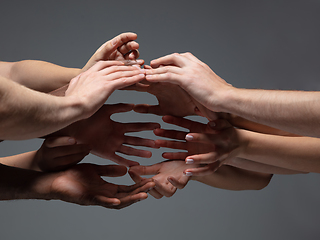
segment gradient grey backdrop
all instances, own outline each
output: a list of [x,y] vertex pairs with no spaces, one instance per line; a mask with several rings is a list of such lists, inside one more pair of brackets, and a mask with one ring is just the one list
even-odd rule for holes
[[[70,67],[82,67],[93,53],[102,43],[123,32],[132,31],[137,33],[142,58],[148,62],[153,59],[170,53],[189,51],[205,62],[220,76],[237,87],[254,88],[310,90],[320,90],[319,45],[320,2],[315,0],[293,1],[216,1],[210,0],[186,1],[104,1],[100,0],[82,1],[26,1],[0,1],[0,59],[6,61],[16,61],[26,59],[39,59]],[[83,207],[59,201],[41,201],[35,200],[23,201],[0,202],[0,239],[153,239],[244,239],[248,240],[281,239],[319,239],[319,205],[320,199],[319,188],[320,176],[316,174],[289,176],[274,176],[269,186],[260,191],[249,191],[237,192],[215,189],[196,182],[190,182],[185,189],[176,193],[172,198],[156,200],[151,197],[144,201],[119,211],[106,209],[99,207]],[[0,144],[0,155],[6,156],[36,149],[40,146],[41,140],[32,140],[17,142],[4,142]],[[116,92],[107,103],[123,102],[156,104],[156,98],[147,94],[128,92]],[[160,117],[127,113],[114,116],[119,121],[161,121]],[[160,151],[154,151],[154,159],[140,160],[141,165],[161,161]],[[90,155],[84,161],[105,164],[111,162]],[[132,184],[128,176],[121,179],[109,179],[117,183]],[[143,133],[139,136],[153,137],[151,133]]]

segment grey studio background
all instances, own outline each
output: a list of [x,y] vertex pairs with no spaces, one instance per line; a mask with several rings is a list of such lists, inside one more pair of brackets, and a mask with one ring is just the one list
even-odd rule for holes
[[[16,61],[26,59],[44,60],[68,67],[82,67],[94,52],[101,44],[122,32],[130,31],[138,33],[141,56],[148,63],[152,59],[171,53],[189,51],[206,63],[219,75],[235,86],[246,88],[286,89],[307,90],[320,90],[319,45],[320,1],[313,0],[295,1],[215,1],[211,0],[185,1],[104,1],[100,0],[80,1],[28,1],[0,0],[0,59],[4,61]],[[59,201],[24,200],[0,202],[0,239],[140,239],[243,239],[250,240],[261,239],[319,239],[320,233],[319,225],[320,199],[319,189],[320,175],[315,174],[288,176],[274,176],[269,186],[260,191],[250,191],[236,192],[217,189],[195,182],[190,182],[185,189],[177,192],[173,197],[156,200],[150,197],[146,200],[119,211],[106,209],[99,207],[83,207]],[[43,141],[37,139],[25,141],[7,141],[0,144],[0,155],[6,156],[38,149]],[[106,103],[124,102],[157,104],[156,98],[148,94],[132,92],[115,92]],[[112,116],[119,121],[157,121],[166,127],[158,116],[142,115],[131,112]],[[149,164],[161,161],[161,150],[153,150],[153,159],[137,159],[142,164]],[[84,161],[109,165],[110,161],[90,155]],[[132,183],[129,177],[108,180],[127,185]],[[153,138],[151,133],[145,132],[135,135]]]

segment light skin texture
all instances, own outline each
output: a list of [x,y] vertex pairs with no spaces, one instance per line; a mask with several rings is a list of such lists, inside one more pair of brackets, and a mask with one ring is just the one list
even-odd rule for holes
[[[189,129],[191,133],[179,131],[166,130],[156,129],[155,134],[159,136],[180,140],[186,139],[185,143],[166,140],[156,140],[157,146],[187,150],[187,152],[181,153],[164,153],[163,156],[169,159],[185,159],[186,163],[209,164],[208,166],[195,169],[188,169],[185,171],[193,174],[208,173],[212,171],[211,165],[218,161],[222,163],[252,170],[258,170],[258,165],[262,168],[261,172],[269,172],[281,174],[290,174],[306,172],[319,172],[319,160],[318,160],[320,145],[319,139],[307,137],[291,137],[257,133],[249,131],[233,128],[227,121],[222,119],[211,122],[207,125],[186,119],[166,116],[163,121],[170,123]],[[210,126],[213,122],[215,126]]]
[[[183,189],[191,179],[214,187],[231,190],[259,190],[267,186],[273,175],[248,171],[229,166],[221,166],[215,173],[204,176],[186,176],[184,172],[188,166],[187,166],[183,160],[169,160],[149,166],[135,166],[130,168],[129,173],[133,180],[138,183],[145,179],[140,176],[143,175],[154,175],[152,178],[156,185],[149,193],[154,197],[158,199],[162,198],[164,196],[169,197],[173,196],[178,189]],[[192,166],[196,168],[196,165]]]
[[101,206],[106,208],[119,209],[126,207],[136,202],[147,198],[147,191],[155,185],[150,181],[144,181],[138,184],[128,186],[112,184],[105,181],[100,177],[104,176],[117,177],[126,174],[127,169],[123,166],[112,165],[100,166],[92,164],[78,164],[64,171],[50,173],[46,173],[7,166],[0,164],[0,196],[0,200],[29,199],[60,200],[81,205],[94,205]]
[[320,128],[319,124],[320,114],[319,104],[320,96],[320,92],[292,91],[264,90],[242,89],[234,88],[215,73],[204,63],[190,53],[178,54],[176,53],[153,60],[150,64],[153,69],[148,69],[146,73],[146,79],[151,82],[169,82],[180,86],[196,100],[209,110],[217,112],[225,112],[237,115],[251,121],[300,135],[320,137]]
[[[36,71],[23,74],[28,64],[23,63],[21,67],[15,67],[8,63],[9,71],[2,63],[0,78],[1,82],[0,89],[0,98],[1,102],[0,111],[0,139],[11,139],[18,140],[39,137],[58,130],[78,120],[90,117],[94,112],[98,110],[114,90],[125,87],[138,82],[144,78],[144,70],[134,66],[125,66],[124,59],[130,59],[139,55],[136,49],[138,45],[131,42],[137,37],[134,33],[133,36],[124,38],[118,37],[105,45],[99,49],[88,62],[84,68],[84,72],[73,78],[63,98],[53,96],[34,91],[20,84],[32,87],[38,90],[47,91],[58,86],[56,85],[51,85],[52,80],[50,73],[56,69],[58,73],[51,75],[60,79],[62,75],[67,76],[58,84],[65,84],[65,81],[70,81],[70,76],[75,73],[74,68],[69,72],[65,69],[49,64],[40,64],[45,65],[44,70],[40,71],[39,76],[42,77],[50,76],[50,78],[43,80],[43,84],[39,78],[34,79],[28,79],[36,75]],[[20,77],[15,77],[14,71],[19,76],[29,76],[27,80]],[[14,76],[15,81],[5,78]],[[120,61],[110,61],[109,59],[122,60]],[[35,85],[29,84],[30,81],[34,81]],[[51,87],[43,88],[48,83]],[[50,72],[43,73],[50,68]],[[109,61],[103,61],[106,57]],[[32,69],[38,69],[35,65]],[[36,62],[36,66],[40,62]],[[40,82],[39,86],[36,82]]]
[[[99,61],[114,60],[120,61],[135,60],[139,57],[139,50],[138,52],[139,44],[133,40],[137,40],[137,34],[128,32],[127,33],[123,33],[117,36],[103,44],[91,57],[82,69],[78,68],[70,68],[64,67],[48,62],[36,60],[26,60],[15,62],[6,62],[0,61],[0,76],[14,81],[31,89],[47,93],[59,88],[68,84],[72,78],[87,70]],[[142,60],[138,60],[137,64],[143,65],[144,61]]]
[[[188,93],[180,87],[174,84],[170,83],[153,83],[146,81],[142,81],[124,89],[126,90],[133,90],[143,92],[147,92],[155,96],[158,101],[158,105],[140,104],[135,105],[134,110],[139,113],[146,113],[160,115],[160,116],[169,115],[181,117],[195,115],[195,110],[196,106],[193,100]],[[144,65],[145,69],[151,69],[151,66]]]

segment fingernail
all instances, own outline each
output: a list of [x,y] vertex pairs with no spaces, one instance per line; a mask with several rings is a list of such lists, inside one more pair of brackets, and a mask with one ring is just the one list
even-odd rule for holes
[[69,144],[75,144],[76,142],[77,141],[73,138],[69,138],[68,141]]
[[187,134],[185,138],[187,140],[193,140],[193,136],[188,134]]
[[185,175],[188,176],[192,176],[192,172],[185,172]]
[[212,121],[210,123],[209,121],[209,126],[213,128],[216,126],[216,123]]
[[139,74],[139,76],[144,77],[146,76],[143,74]]
[[193,164],[194,162],[194,160],[192,159],[186,159],[186,164]]

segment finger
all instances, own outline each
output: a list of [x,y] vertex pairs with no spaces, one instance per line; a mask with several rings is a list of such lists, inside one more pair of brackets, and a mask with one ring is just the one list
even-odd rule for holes
[[80,153],[82,154],[85,153],[86,155],[89,154],[90,150],[89,146],[85,144],[75,144],[77,145],[65,146],[60,146],[53,148],[50,149],[50,154],[51,158],[57,160],[55,159],[62,158],[66,158],[69,156]]
[[132,185],[126,186],[128,185],[118,185],[118,191],[124,193],[136,194],[140,192],[147,192],[152,189],[155,185],[153,179],[143,179],[142,181]]
[[135,161],[129,160],[126,159],[118,155],[114,154],[111,160],[111,157],[110,160],[115,161],[113,162],[120,164],[118,165],[123,165],[129,167],[139,165],[139,163]]
[[195,168],[186,169],[184,172],[185,175],[188,176],[204,176],[213,174],[219,168],[221,164],[219,161],[216,161],[216,162],[209,164],[203,167]]
[[110,61],[100,61],[95,64],[90,68],[86,71],[81,74],[83,74],[85,75],[90,73],[100,71],[104,69],[113,67],[117,66],[121,66],[128,67],[123,65],[125,65],[124,62],[118,61],[112,61],[108,60]]
[[178,180],[175,178],[170,176],[170,177],[167,178],[168,181],[174,186],[178,189],[183,189],[186,185],[190,177],[186,176],[185,176],[182,178]]
[[132,110],[134,106],[134,104],[127,104],[123,103],[119,103],[117,104],[107,104],[103,105],[103,109],[108,112],[109,115],[116,114],[114,113],[119,113],[128,112]]
[[178,149],[187,150],[188,148],[188,143],[184,142],[175,141],[163,140],[158,140],[160,139],[156,140],[155,141],[156,146],[169,148],[174,149]]
[[115,90],[121,89],[136,83],[140,81],[145,78],[145,76],[144,74],[140,74],[136,75],[133,74],[130,78],[130,76],[118,78],[119,79],[113,79],[113,81],[110,81],[108,84]]
[[167,123],[176,125],[190,130],[192,129],[193,132],[201,132],[205,131],[206,127],[206,125],[198,122],[193,121],[188,119],[167,115],[163,117],[162,120]]
[[143,178],[139,175],[133,170],[131,170],[131,167],[128,171],[128,173],[132,180],[136,183],[141,183],[139,182],[143,181],[144,178]]
[[51,148],[62,146],[67,146],[76,144],[76,140],[74,138],[65,136],[67,137],[52,137],[45,139],[44,144],[46,147]]
[[180,66],[184,66],[185,61],[181,55],[177,53],[173,53],[173,54],[168,55],[151,61],[150,66],[153,68],[157,68],[161,65],[171,65]]
[[174,130],[170,130],[160,129],[158,128],[153,131],[156,136],[164,137],[179,140],[185,140],[185,136],[189,133],[186,132]]
[[153,197],[157,199],[161,199],[163,196],[163,195],[159,193],[156,189],[153,188],[153,189],[148,192],[149,194],[153,196]]
[[131,167],[130,170],[135,172],[136,174],[141,175],[153,175],[157,174],[161,166],[159,162],[158,164],[156,164],[148,166],[141,166],[143,165],[133,166]]
[[[124,56],[129,53],[131,53],[131,51],[138,50],[139,48],[139,44],[137,42],[133,41],[129,41],[123,44],[119,47],[118,46],[118,51]],[[138,51],[137,54],[139,54]]]
[[156,146],[155,141],[150,139],[146,139],[138,137],[130,136],[125,136],[123,144],[128,144],[134,146],[140,146],[154,148],[158,148],[160,147]]
[[110,55],[112,53],[118,48],[122,45],[130,41],[133,41],[137,39],[137,34],[128,32],[129,33],[123,33],[117,36],[103,44],[96,52],[95,55],[96,55],[98,59],[105,59],[105,57]]
[[[125,59],[133,60],[138,58],[140,55],[139,50],[134,50],[129,53],[125,55]],[[144,59],[142,64],[140,64],[141,67],[144,63]]]
[[221,130],[226,129],[232,127],[232,126],[227,120],[223,119],[219,118],[221,119],[218,119],[211,121],[207,124],[210,129],[218,131]]
[[118,209],[123,208],[129,206],[137,202],[144,200],[148,198],[148,194],[146,193],[138,193],[138,194],[126,196],[127,197],[120,198],[121,203],[117,206],[114,207]]
[[163,111],[159,105],[155,105],[141,104],[137,104],[139,105],[135,105],[133,110],[136,112],[141,113],[146,113],[158,115],[163,116]]
[[212,134],[196,133],[188,133],[185,137],[185,139],[189,142],[195,142],[211,144],[213,145],[213,149],[214,148],[214,144],[221,142],[221,137],[218,137],[220,136],[216,134]]
[[138,132],[142,131],[153,130],[160,127],[160,124],[158,123],[140,122],[136,122],[138,123],[123,123],[122,125],[125,133],[134,132]]
[[215,152],[210,152],[208,153],[207,153],[195,155],[188,156],[185,160],[187,164],[194,164],[192,163],[199,164],[205,164],[212,163],[220,159],[218,158],[222,156],[219,153]]
[[161,184],[159,181],[155,180],[155,185],[154,189],[158,191],[160,194],[165,196],[167,197],[171,197],[176,191],[178,189],[169,182]]
[[135,65],[131,66],[112,66],[103,68],[99,70],[98,71],[100,75],[103,75],[107,77],[107,80],[111,81],[114,80],[122,78],[130,77],[141,74],[143,75],[143,80],[144,78],[145,70],[140,68]]
[[100,176],[117,177],[125,175],[127,173],[127,169],[125,166],[117,165],[95,165],[95,169],[96,169],[98,175]]
[[43,165],[39,163],[39,166],[42,171],[58,171],[66,169],[80,162],[83,158],[89,154],[89,152],[82,152],[84,153],[79,153],[71,155],[60,157],[57,158],[53,161],[49,163],[48,161],[46,164],[48,166],[40,166]]
[[133,156],[141,157],[146,158],[150,158],[152,155],[153,154],[149,151],[140,149],[136,149],[128,146],[121,145],[119,149],[116,151],[118,152],[126,155]]
[[184,160],[187,156],[188,158],[188,153],[186,152],[164,152],[162,155],[163,158],[168,159],[177,159]]
[[[166,82],[179,85],[183,84],[185,79],[182,74],[184,72],[180,72],[174,69],[174,67],[161,67],[163,68],[153,69],[147,69],[145,79],[150,82]],[[155,71],[159,69],[162,71]]]
[[121,202],[118,198],[111,198],[101,195],[97,195],[93,197],[95,198],[91,198],[92,200],[90,204],[91,205],[95,205],[102,206],[108,208],[114,208],[115,206],[119,206]]

